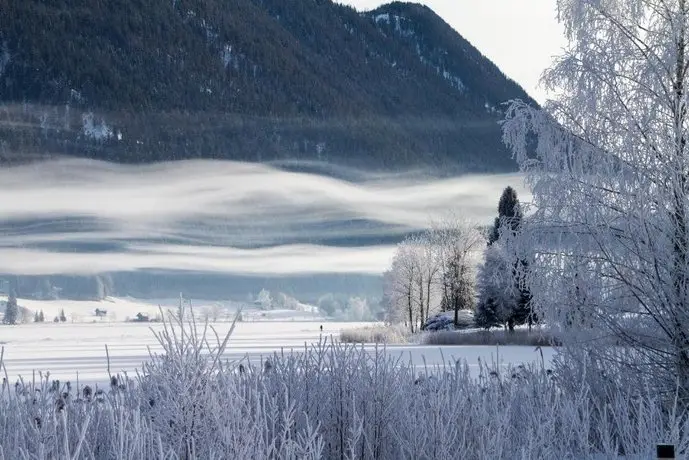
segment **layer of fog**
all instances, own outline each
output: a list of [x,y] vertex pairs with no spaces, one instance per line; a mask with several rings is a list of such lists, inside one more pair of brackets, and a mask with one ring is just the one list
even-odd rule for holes
[[[266,165],[220,161],[188,161],[141,166],[127,166],[73,159],[1,168],[0,174],[0,260],[4,260],[1,272],[17,274],[65,274],[146,269],[173,269],[259,275],[282,275],[324,273],[381,273],[389,264],[396,238],[428,226],[430,221],[451,213],[486,225],[493,220],[502,188],[512,184],[525,198],[522,178],[518,175],[465,176],[446,180],[415,176],[362,174],[354,180],[343,180],[328,176],[287,171]],[[52,243],[110,245],[107,249],[86,251],[50,248]],[[378,243],[356,243],[370,240]]]

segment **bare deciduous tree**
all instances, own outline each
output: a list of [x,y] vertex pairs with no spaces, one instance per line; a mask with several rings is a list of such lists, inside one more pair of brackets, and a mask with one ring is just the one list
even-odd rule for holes
[[442,297],[441,304],[444,310],[453,310],[455,326],[459,324],[459,309],[474,309],[475,287],[475,274],[480,252],[486,244],[485,236],[478,230],[476,225],[455,217],[449,217],[433,225],[434,240],[439,250],[442,276],[440,278]]
[[[419,318],[414,289],[419,275],[415,252],[416,248],[407,242],[403,242],[398,246],[397,251],[393,259],[391,268],[386,275],[386,296],[388,300],[388,317],[392,318],[401,319],[408,323],[411,333],[415,332]],[[404,311],[404,315],[399,313]]]
[[459,310],[472,308],[474,300],[474,278],[478,252],[485,244],[485,238],[474,226],[459,219],[447,219],[421,235],[409,238],[399,245],[390,270],[385,274],[386,288],[385,296],[389,318],[401,319],[400,310],[405,311],[404,322],[408,322],[412,332],[427,321],[431,313],[440,309],[452,309],[457,320]]

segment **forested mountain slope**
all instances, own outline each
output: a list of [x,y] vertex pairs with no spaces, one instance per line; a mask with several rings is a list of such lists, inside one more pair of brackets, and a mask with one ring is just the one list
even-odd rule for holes
[[499,125],[501,103],[512,98],[531,100],[525,92],[426,6],[396,2],[366,13],[325,0],[150,0],[145,2],[76,0],[0,0],[0,156],[7,161],[47,155],[74,155],[121,162],[145,162],[189,158],[222,158],[253,161],[312,160],[377,169],[428,167],[454,172],[503,171],[516,168],[501,143]]

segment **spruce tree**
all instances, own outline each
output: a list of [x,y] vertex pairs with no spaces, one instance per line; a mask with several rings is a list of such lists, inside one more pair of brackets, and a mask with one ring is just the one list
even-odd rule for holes
[[516,191],[510,186],[507,186],[504,190],[500,198],[498,206],[498,212],[499,218],[507,224],[512,231],[516,231],[521,224],[522,214],[521,206],[518,199]]
[[17,324],[19,317],[19,310],[16,295],[14,291],[12,291],[9,297],[6,305],[5,314],[3,319],[3,323],[12,325]]
[[496,242],[497,242],[499,238],[500,224],[500,217],[496,217],[494,221],[494,223],[491,229],[490,233],[488,237],[488,246],[490,246]]
[[504,249],[499,242],[486,248],[483,264],[479,267],[477,279],[480,295],[480,299],[476,313],[476,322],[478,327],[488,329],[502,325],[509,322],[509,318],[517,307],[518,297],[512,278],[512,264],[508,258]]
[[493,297],[489,297],[478,304],[474,319],[474,320],[477,327],[488,330],[493,327],[497,327],[501,325],[501,321],[499,320],[498,305]]
[[514,277],[518,294],[517,303],[512,315],[512,320],[516,325],[524,324],[528,324],[529,329],[538,321],[531,307],[531,300],[532,296],[528,287],[523,282],[525,274],[528,269],[528,263],[523,260],[518,260],[516,263]]
[[[512,278],[517,294],[517,301],[511,313],[505,318],[510,330],[514,330],[514,326],[527,323],[531,326],[535,319],[531,310],[531,295],[524,281],[524,274],[528,267],[527,261],[522,260],[516,260],[503,276]],[[523,218],[523,214],[516,191],[509,185],[503,191],[498,204],[498,216],[495,220],[488,239],[488,245],[492,246],[499,241],[501,232],[507,229],[514,235],[519,231]],[[494,310],[499,300],[487,294],[487,290],[483,290],[478,315],[485,318],[485,327],[491,327],[492,317],[489,311],[479,311],[485,308]]]
[[516,191],[511,186],[507,186],[503,191],[498,204],[498,215],[495,219],[488,238],[488,245],[490,246],[499,240],[501,228],[504,223],[508,228],[515,233],[520,227],[523,215]]

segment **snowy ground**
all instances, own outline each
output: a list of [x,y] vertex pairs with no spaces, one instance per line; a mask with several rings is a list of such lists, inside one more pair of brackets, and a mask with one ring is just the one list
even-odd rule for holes
[[[77,374],[81,382],[107,382],[107,364],[105,347],[107,343],[110,356],[110,366],[113,373],[125,371],[132,372],[147,358],[149,348],[154,352],[160,349],[151,331],[162,329],[161,324],[103,322],[99,323],[70,323],[58,324],[50,323],[0,327],[0,343],[4,348],[4,361],[9,379],[13,381],[20,375],[25,379],[31,379],[33,371],[50,371],[51,377],[63,380],[76,380]],[[230,360],[247,359],[255,363],[277,351],[302,350],[306,344],[313,344],[323,338],[337,337],[342,329],[362,327],[363,323],[343,323],[323,322],[323,336],[320,331],[320,323],[295,321],[271,322],[240,322],[232,337],[225,357]],[[416,345],[388,346],[388,352],[397,355],[406,362],[410,360],[421,371],[425,365],[432,367],[443,362],[465,359],[477,372],[479,359],[491,362],[495,360],[505,365],[512,363],[540,362],[541,357],[539,352],[530,347],[507,347],[457,346],[439,347]],[[231,325],[225,321],[213,324],[220,335],[228,331]],[[543,349],[546,365],[552,357],[553,349]]]
[[[177,309],[179,305],[179,299],[163,299],[147,300],[109,297],[102,301],[52,300],[42,300],[18,299],[19,306],[27,309],[31,315],[40,311],[44,312],[45,322],[50,322],[64,310],[68,323],[83,323],[124,322],[136,317],[140,313],[154,319],[160,312],[160,307],[164,310]],[[195,315],[198,319],[209,318],[215,318],[221,321],[231,321],[238,308],[242,308],[244,319],[250,321],[266,321],[270,320],[293,321],[326,321],[315,306],[299,303],[295,310],[279,309],[274,309],[267,311],[260,311],[250,305],[229,301],[220,302],[216,301],[193,300],[192,304]],[[97,309],[108,312],[104,317],[98,317],[95,313]],[[0,304],[7,300],[6,296],[0,295]],[[0,310],[0,317],[4,314]],[[187,306],[189,301],[184,301]]]

